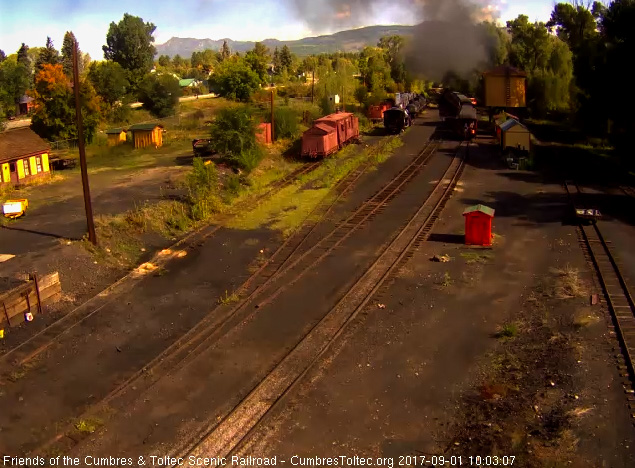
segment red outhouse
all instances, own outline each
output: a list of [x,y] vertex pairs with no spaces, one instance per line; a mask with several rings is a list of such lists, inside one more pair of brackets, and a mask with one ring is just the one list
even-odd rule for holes
[[486,206],[480,204],[467,208],[463,213],[465,220],[465,245],[491,246],[493,237],[492,234],[492,220],[494,216],[495,210]]

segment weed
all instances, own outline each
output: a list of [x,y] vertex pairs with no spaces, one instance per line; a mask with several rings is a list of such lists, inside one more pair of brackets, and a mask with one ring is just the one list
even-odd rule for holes
[[224,296],[222,296],[218,299],[218,303],[222,305],[225,305],[233,303],[238,302],[240,299],[239,295],[235,292],[231,293],[230,295],[226,289]]
[[9,374],[8,379],[12,382],[16,382],[26,376],[26,370],[22,368],[17,370],[13,371]]
[[440,284],[440,285],[444,287],[448,287],[452,285],[453,283],[453,281],[451,277],[449,272],[446,271],[444,274],[443,279]]
[[92,434],[103,424],[101,420],[96,418],[94,419],[79,420],[75,425],[75,429],[76,428],[78,432],[85,434]]
[[238,196],[240,192],[241,188],[241,179],[239,175],[232,174],[227,179],[225,184],[225,188],[226,192],[232,196]]
[[518,326],[514,323],[509,323],[511,324],[506,324],[502,326],[496,335],[497,338],[513,338],[517,336],[518,334]]

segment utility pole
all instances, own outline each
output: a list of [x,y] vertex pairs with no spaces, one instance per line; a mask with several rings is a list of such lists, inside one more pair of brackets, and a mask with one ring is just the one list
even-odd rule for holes
[[312,73],[312,83],[311,100],[312,105],[314,102],[314,97],[315,79],[315,66]]
[[272,143],[274,140],[274,122],[275,124],[274,117],[274,92],[275,91],[271,90],[271,137]]
[[76,40],[73,46],[73,83],[76,112],[76,119],[78,135],[78,142],[83,190],[88,232],[89,241],[95,245],[97,244],[92,208],[87,170],[85,150],[85,145],[83,131],[83,124],[81,112],[79,71],[78,62],[78,45]]

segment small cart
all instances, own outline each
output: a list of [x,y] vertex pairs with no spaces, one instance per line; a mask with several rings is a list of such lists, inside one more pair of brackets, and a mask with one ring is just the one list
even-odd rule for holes
[[12,219],[20,217],[24,215],[28,207],[28,199],[17,199],[15,200],[7,200],[2,206],[3,211],[3,215],[7,218],[11,218]]
[[578,219],[594,222],[593,221],[601,220],[602,216],[599,210],[595,209],[585,208],[575,208],[575,214]]

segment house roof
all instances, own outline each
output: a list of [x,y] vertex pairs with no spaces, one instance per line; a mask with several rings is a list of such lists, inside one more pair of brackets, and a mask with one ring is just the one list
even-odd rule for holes
[[124,128],[113,128],[105,131],[106,134],[119,134],[126,131]]
[[494,217],[495,210],[491,208],[481,204],[476,205],[472,206],[464,210],[463,214],[464,216],[468,214],[476,212],[480,212],[487,215],[491,217]]
[[128,130],[133,132],[136,131],[151,131],[155,129],[156,127],[160,127],[163,128],[163,125],[159,124],[151,123],[149,124],[138,124],[130,126]]
[[37,135],[35,132],[28,127],[18,128],[19,129],[8,130],[0,133],[0,162],[5,162],[25,156],[51,151],[48,143]]
[[523,71],[518,69],[507,65],[501,65],[485,72],[484,71],[484,75],[503,76],[509,75],[510,76],[514,76],[525,77],[528,75]]
[[33,98],[26,95],[24,95],[20,98],[19,103],[21,104],[30,103],[34,100]]
[[179,80],[179,86],[182,87],[186,87],[191,85],[192,83],[197,82],[199,81],[191,77],[191,79],[183,79]]
[[527,128],[515,119],[508,119],[508,120],[504,122],[499,125],[502,131],[507,131],[514,127],[518,126],[528,132]]

